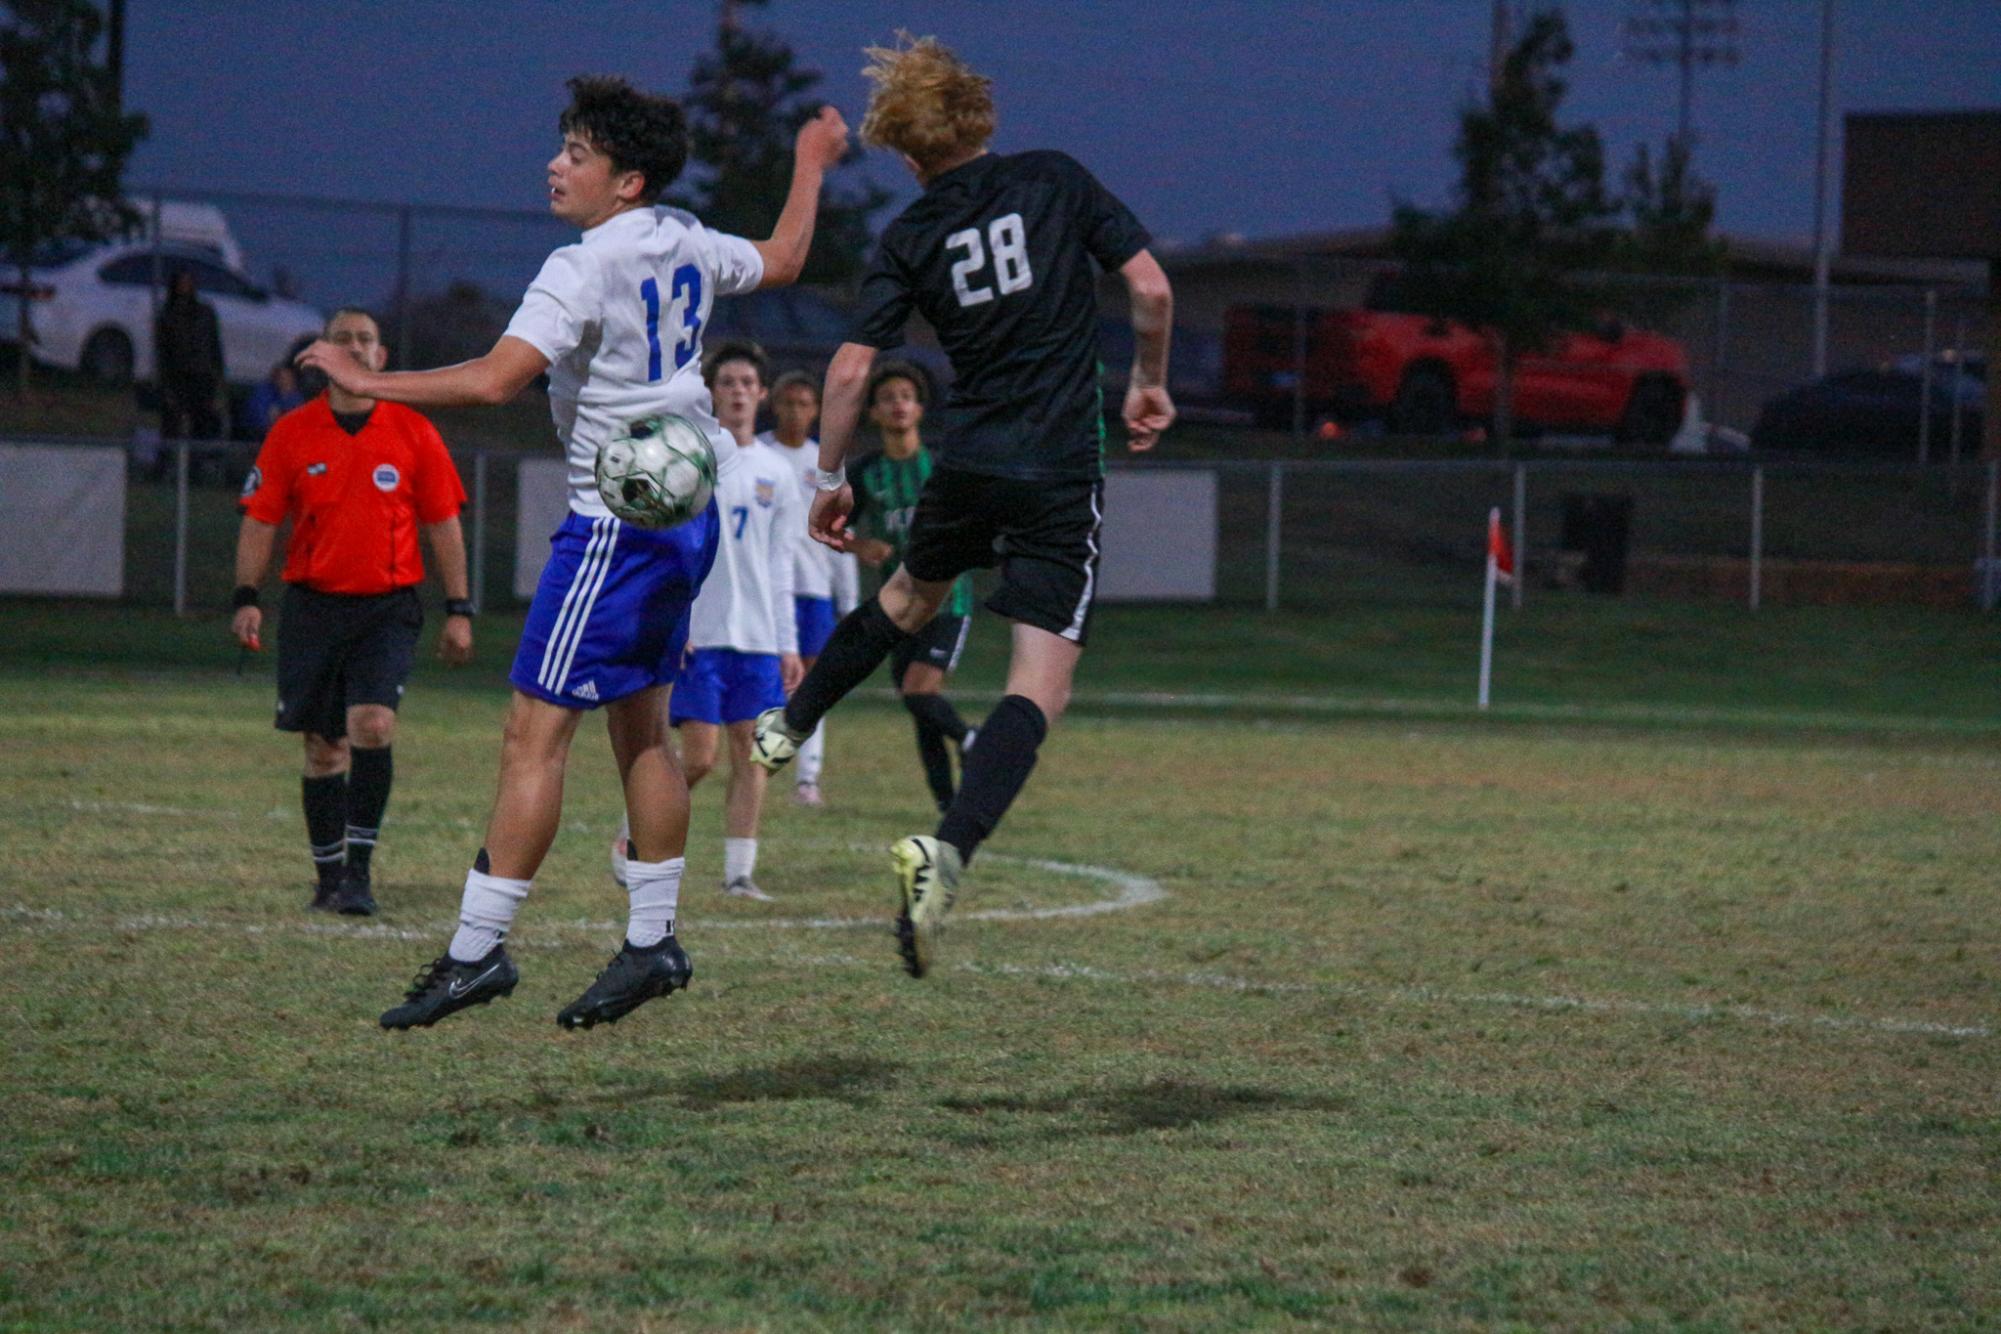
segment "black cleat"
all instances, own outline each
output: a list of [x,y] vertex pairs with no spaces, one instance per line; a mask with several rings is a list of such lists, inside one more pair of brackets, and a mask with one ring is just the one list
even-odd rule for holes
[[692,977],[692,964],[674,936],[670,934],[658,945],[639,949],[627,942],[580,997],[557,1015],[558,1026],[570,1029],[587,1029],[599,1023],[613,1023],[647,1001],[687,987]]
[[334,912],[334,901],[338,894],[341,885],[338,880],[322,878],[317,884],[312,897],[307,906],[310,911]]
[[382,1028],[395,1030],[426,1027],[455,1012],[511,994],[519,980],[518,968],[498,945],[481,960],[471,963],[460,962],[443,953],[417,974],[402,1003],[379,1016]]
[[368,917],[375,915],[378,910],[377,904],[372,894],[371,880],[367,873],[358,873],[351,870],[344,875],[338,888],[332,895],[327,906],[333,911],[341,915]]

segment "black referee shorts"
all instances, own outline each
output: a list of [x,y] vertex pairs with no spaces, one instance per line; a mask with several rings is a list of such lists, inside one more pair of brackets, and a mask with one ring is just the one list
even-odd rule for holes
[[413,587],[378,595],[344,595],[323,593],[298,585],[288,585],[282,602],[278,636],[276,728],[280,731],[313,733],[330,739],[346,735],[346,711],[350,706],[370,704],[397,707],[412,667],[423,619],[422,605]]
[[1102,479],[1036,480],[991,476],[938,466],[929,477],[914,509],[903,563],[913,577],[928,582],[946,582],[973,568],[1001,567],[1002,587],[984,604],[998,615],[1084,644],[1094,598],[1102,508]]

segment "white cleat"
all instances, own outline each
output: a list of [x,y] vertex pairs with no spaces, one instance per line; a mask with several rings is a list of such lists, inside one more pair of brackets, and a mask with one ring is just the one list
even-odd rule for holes
[[752,760],[768,771],[775,773],[794,758],[807,739],[807,734],[795,733],[785,724],[783,707],[775,707],[762,712],[756,721],[751,751]]
[[729,896],[742,899],[761,902],[773,902],[773,896],[761,890],[749,876],[743,876],[729,882],[723,891]]
[[891,849],[899,889],[899,912],[894,929],[906,971],[914,978],[923,978],[934,965],[943,921],[954,901],[963,863],[957,849],[932,836],[912,836],[899,840]]
[[809,808],[821,808],[825,806],[825,800],[818,783],[802,782],[795,786],[793,797],[795,804]]

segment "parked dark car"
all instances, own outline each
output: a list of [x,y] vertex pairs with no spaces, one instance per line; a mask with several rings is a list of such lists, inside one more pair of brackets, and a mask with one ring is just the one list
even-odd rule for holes
[[[1907,360],[1890,367],[1841,371],[1789,391],[1765,403],[1751,432],[1752,446],[1757,450],[1916,459],[1920,442],[1921,367]],[[1984,362],[1970,360],[1959,368],[1944,362],[1934,367],[1929,404],[1931,458],[1943,459],[1949,447],[1955,399],[1959,401],[1961,451],[1977,452],[1982,437],[1985,377]]]

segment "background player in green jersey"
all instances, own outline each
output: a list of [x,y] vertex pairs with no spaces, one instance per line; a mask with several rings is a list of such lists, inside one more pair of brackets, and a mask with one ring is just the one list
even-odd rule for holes
[[[858,536],[853,553],[887,581],[901,565],[918,496],[932,471],[932,456],[922,443],[920,429],[930,392],[924,373],[906,362],[887,362],[873,373],[866,395],[870,418],[880,434],[883,449],[862,459],[849,471],[856,501],[849,522]],[[890,656],[894,683],[915,724],[917,746],[928,786],[941,813],[949,808],[955,791],[947,740],[964,750],[974,734],[942,691],[967,642],[973,604],[969,574],[956,579],[936,618],[898,645]]]

